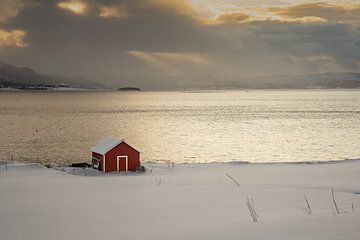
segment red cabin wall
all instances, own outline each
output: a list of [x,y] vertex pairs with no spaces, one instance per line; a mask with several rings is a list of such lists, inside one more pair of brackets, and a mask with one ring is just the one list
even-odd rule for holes
[[[123,142],[118,145],[105,154],[105,172],[110,172],[117,171],[117,156],[128,156],[128,171],[136,171],[139,166],[140,168],[140,153],[136,150],[124,142]],[[125,171],[125,169],[120,169],[121,171]]]

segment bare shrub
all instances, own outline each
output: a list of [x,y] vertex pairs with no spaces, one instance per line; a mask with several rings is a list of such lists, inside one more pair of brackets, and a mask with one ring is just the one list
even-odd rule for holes
[[335,199],[334,191],[332,187],[332,192],[331,190],[332,195],[333,207],[332,209],[334,214],[335,215],[343,213],[346,213],[346,211],[340,208],[339,207]]
[[229,178],[239,187],[240,185],[230,174],[226,173],[224,174]]
[[333,188],[332,189],[332,198],[334,206],[334,208],[333,209],[335,214],[340,214],[340,212],[339,208],[335,199]]
[[253,198],[251,198],[251,202],[248,196],[247,198],[246,200],[246,204],[248,208],[250,215],[254,222],[257,222],[259,218],[259,216],[256,211],[254,204]]
[[304,199],[306,203],[306,207],[304,207],[301,209],[305,212],[304,213],[308,215],[312,215],[312,213],[313,213],[309,202],[306,196],[304,196]]
[[156,185],[160,186],[162,182],[161,178],[159,179],[156,178],[155,181]]

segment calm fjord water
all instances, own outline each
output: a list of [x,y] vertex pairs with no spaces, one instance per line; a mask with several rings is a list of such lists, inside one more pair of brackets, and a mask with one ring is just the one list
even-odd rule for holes
[[7,160],[12,154],[15,159],[42,162],[65,163],[90,160],[90,148],[105,136],[122,137],[142,151],[142,159],[146,161],[169,160],[179,162],[215,162],[238,161],[263,162],[285,162],[335,160],[347,158],[360,158],[360,91],[340,90],[310,90],[288,91],[253,90],[249,91],[178,92],[0,92],[0,159]]

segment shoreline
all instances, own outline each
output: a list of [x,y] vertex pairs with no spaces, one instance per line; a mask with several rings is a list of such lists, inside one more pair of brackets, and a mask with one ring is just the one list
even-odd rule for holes
[[[152,161],[141,161],[142,164],[147,165],[155,164],[160,165],[172,165],[172,164],[176,166],[187,165],[201,166],[202,165],[206,166],[209,165],[268,165],[319,165],[334,164],[338,164],[350,162],[360,162],[360,158],[355,158],[351,159],[326,160],[305,161],[293,162],[288,161],[282,162],[261,162],[239,161],[217,162],[176,162],[164,160]],[[51,163],[52,162],[46,163],[40,161],[22,160],[15,160],[14,158],[13,163],[30,164],[38,164],[45,167],[49,168],[56,167],[70,167],[71,163],[65,164],[63,165],[59,163],[55,162]],[[12,164],[12,160],[0,160],[0,164]],[[84,163],[82,162],[73,162],[76,163]],[[90,161],[89,161],[85,163],[90,163]],[[73,168],[78,168],[77,166]]]
[[161,93],[172,92],[192,94],[200,93],[207,93],[238,92],[245,92],[264,91],[268,92],[275,91],[295,91],[293,92],[302,91],[314,91],[318,92],[325,91],[356,91],[356,92],[360,91],[360,87],[356,88],[252,88],[246,89],[248,88],[230,89],[212,89],[190,90],[192,89],[186,90],[179,89],[173,90],[146,90],[148,89],[137,91],[131,91],[112,89],[98,89],[76,88],[62,88],[42,90],[28,90],[12,88],[0,88],[0,92],[38,92],[36,93],[43,92],[71,92],[78,93],[76,92],[86,93],[90,93],[94,92],[112,93],[116,92],[123,93]]

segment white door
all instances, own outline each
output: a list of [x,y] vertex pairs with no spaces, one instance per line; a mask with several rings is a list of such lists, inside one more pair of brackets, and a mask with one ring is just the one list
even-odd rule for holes
[[128,171],[128,156],[117,156],[117,170],[118,172],[123,171]]

